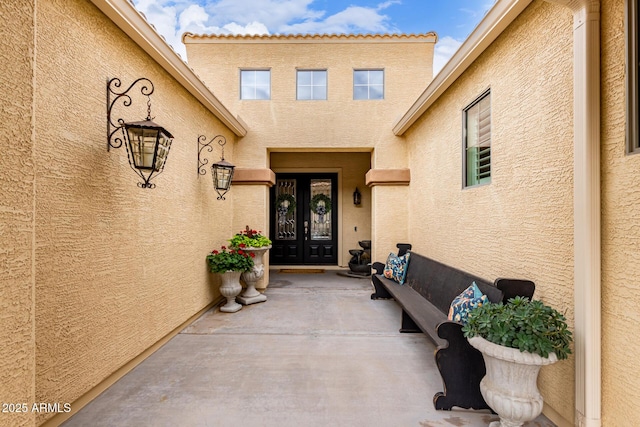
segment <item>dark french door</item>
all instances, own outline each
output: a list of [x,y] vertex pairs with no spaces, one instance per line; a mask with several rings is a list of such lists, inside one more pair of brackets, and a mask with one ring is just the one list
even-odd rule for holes
[[273,242],[269,260],[272,265],[310,265],[337,264],[337,174],[333,173],[285,173],[276,175],[276,184],[271,190],[271,214],[270,235]]

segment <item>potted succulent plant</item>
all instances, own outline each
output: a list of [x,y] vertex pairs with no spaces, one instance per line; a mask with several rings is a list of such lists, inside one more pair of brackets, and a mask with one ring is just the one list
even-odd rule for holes
[[537,377],[541,367],[567,358],[571,352],[572,333],[568,328],[564,315],[539,301],[531,301],[527,298],[518,297],[510,299],[507,303],[487,303],[471,310],[467,322],[462,329],[470,344],[482,353],[486,367],[486,374],[480,385],[481,392],[486,402],[500,417],[500,422],[494,422],[490,426],[519,426],[526,422],[534,419],[542,412],[543,400],[537,387]]
[[251,254],[254,260],[253,268],[243,273],[242,278],[247,285],[245,292],[237,299],[245,305],[267,301],[267,296],[261,293],[255,288],[256,284],[264,275],[263,255],[271,248],[272,242],[269,238],[261,234],[261,231],[254,230],[247,225],[245,229],[238,233],[230,239],[230,246],[235,249],[242,250]]
[[221,312],[236,312],[243,307],[236,302],[236,297],[242,289],[240,282],[240,275],[245,272],[253,270],[255,255],[241,249],[229,248],[222,246],[220,250],[213,250],[206,258],[210,271],[221,275],[222,283],[220,287],[220,292],[227,300],[225,305],[219,308]]

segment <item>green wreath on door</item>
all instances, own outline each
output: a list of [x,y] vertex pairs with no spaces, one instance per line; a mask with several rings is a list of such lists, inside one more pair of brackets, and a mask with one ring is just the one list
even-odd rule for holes
[[[331,211],[332,205],[331,199],[327,195],[323,194],[317,194],[313,196],[310,202],[310,207],[313,212],[318,215],[325,214]],[[318,208],[321,207],[320,202],[324,202],[324,208],[325,212],[322,212],[322,210],[318,211]]]
[[275,203],[276,209],[277,212],[281,212],[281,207],[285,207],[283,205],[286,200],[290,203],[286,209],[286,214],[288,214],[295,210],[296,206],[296,200],[294,196],[290,194],[280,194],[276,199]]

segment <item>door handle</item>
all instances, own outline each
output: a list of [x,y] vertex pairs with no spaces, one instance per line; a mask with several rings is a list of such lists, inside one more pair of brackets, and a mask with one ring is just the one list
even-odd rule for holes
[[305,220],[304,223],[304,237],[305,241],[308,240],[309,222]]

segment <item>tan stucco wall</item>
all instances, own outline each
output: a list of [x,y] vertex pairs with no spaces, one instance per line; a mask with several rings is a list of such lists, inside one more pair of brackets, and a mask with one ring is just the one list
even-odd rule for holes
[[[238,145],[236,154],[237,166],[248,168],[270,167],[268,153],[272,151],[285,152],[292,149],[318,152],[317,158],[322,158],[329,151],[367,151],[371,153],[369,167],[379,169],[407,168],[407,153],[404,141],[392,133],[392,124],[411,104],[417,95],[432,78],[433,42],[424,40],[436,38],[431,35],[406,37],[387,36],[367,37],[299,37],[287,36],[235,38],[231,37],[213,38],[189,36],[185,39],[189,63],[226,106],[239,114],[252,130]],[[382,68],[385,72],[385,100],[353,101],[353,69]],[[328,73],[328,99],[320,101],[296,101],[296,69],[326,69]],[[271,69],[271,101],[239,100],[240,69]],[[340,264],[345,265],[349,258],[348,249],[357,247],[357,240],[364,240],[360,225],[356,234],[347,212],[343,220],[343,239],[340,243]],[[387,221],[388,213],[380,211],[379,218],[386,229],[391,226],[395,230],[391,245],[373,238],[373,255],[379,250],[385,257],[389,250],[395,250],[395,243],[408,237],[396,224],[395,217]],[[407,213],[407,198],[398,198],[394,207],[397,216]],[[377,208],[363,205],[358,211],[358,217],[369,215],[369,224]],[[240,191],[246,194],[243,200],[253,200],[249,195],[252,190],[248,188]],[[344,187],[345,194],[351,194],[354,188],[345,182]],[[257,194],[258,205],[263,202],[262,189]],[[367,168],[358,179],[363,182]],[[359,183],[361,192],[365,190]]]
[[[410,196],[409,187],[405,185],[399,186],[392,186],[380,185],[371,188],[373,204],[372,221],[372,240],[374,244],[372,248],[372,260],[380,262],[385,262],[390,253],[397,253],[398,248],[395,246],[399,243],[411,243],[415,241],[409,220],[409,198]],[[420,225],[420,229],[423,230],[423,225]]]
[[[226,201],[217,201],[209,176],[198,178],[195,168],[198,134],[226,136],[225,158],[245,168],[318,167],[318,153],[268,153],[272,150],[370,150],[352,182],[363,180],[368,168],[411,169],[411,186],[359,186],[364,205],[356,210],[350,202],[353,184],[346,177],[345,153],[324,154],[326,167],[343,169],[343,206],[354,210],[343,215],[343,254],[369,233],[380,260],[399,241],[410,241],[416,251],[490,279],[500,276],[527,277],[537,282],[536,297],[565,312],[573,322],[572,115],[572,17],[565,9],[536,0],[402,139],[392,136],[390,126],[430,81],[432,46],[403,46],[400,53],[375,46],[360,56],[335,45],[308,46],[295,55],[286,45],[251,45],[231,54],[203,45],[188,45],[191,63],[225,103],[255,129],[236,146],[233,135],[88,2],[79,0],[39,2],[35,29],[33,0],[0,3],[2,72],[0,82],[4,100],[0,118],[11,126],[0,127],[0,276],[0,402],[73,402],[218,296],[203,256],[246,225],[268,230],[268,185],[234,186]],[[640,323],[636,300],[640,267],[634,262],[640,242],[638,175],[640,156],[625,153],[624,10],[620,0],[602,0],[602,192],[603,425],[638,425],[640,417],[635,396],[640,395],[640,382],[630,373],[640,349],[634,334]],[[152,114],[176,136],[165,172],[156,179],[156,190],[139,190],[123,149],[105,151],[105,82],[108,77],[121,77],[125,85],[144,75],[156,83]],[[492,91],[493,142],[493,175],[491,185],[461,190],[461,109],[489,86]],[[542,370],[539,384],[547,404],[569,423],[574,417],[573,363],[573,358]],[[272,101],[238,101],[238,67],[271,67],[274,86]],[[386,101],[351,101],[352,68],[382,66],[386,69]],[[295,68],[329,68],[329,101],[295,101]],[[1,415],[0,426],[38,425],[48,415]],[[128,121],[144,118],[144,109],[133,106],[126,111]]]
[[[511,277],[532,279],[537,285],[535,297],[565,313],[573,324],[573,123],[572,15],[562,8],[536,1],[503,33],[427,112],[406,136],[409,149],[411,184],[409,188],[409,235],[415,251],[486,278]],[[462,110],[487,88],[491,88],[492,138],[492,183],[487,185],[462,190]],[[574,403],[574,363],[572,359],[542,369],[538,383],[546,402],[566,420],[573,423]]]
[[[262,184],[260,185],[233,185],[229,194],[234,202],[234,211],[231,219],[232,225],[232,234],[238,233],[245,229],[247,225],[252,229],[259,231],[265,236],[269,236],[269,217],[264,213],[269,211],[269,186]],[[269,281],[269,269],[265,268],[263,277],[254,285],[260,292],[267,288]],[[263,262],[267,267],[269,264],[269,253],[264,254]]]
[[[189,63],[226,106],[240,115],[256,131],[244,138],[236,156],[239,167],[267,167],[267,148],[331,148],[343,150],[349,148],[375,147],[373,168],[393,168],[406,166],[406,151],[391,131],[392,122],[407,109],[417,94],[432,78],[433,43],[409,38],[348,39],[331,37],[306,38],[303,42],[296,42],[297,38],[222,38],[223,43],[192,43],[209,40],[205,38],[187,37],[185,41]],[[385,100],[353,101],[353,69],[383,68],[385,72]],[[328,69],[328,99],[323,101],[296,101],[296,69]],[[239,84],[240,69],[267,68],[271,70],[271,101],[239,100]]]
[[[82,0],[40,2],[37,16],[36,117],[34,152],[37,173],[35,206],[36,212],[35,271],[36,293],[36,400],[40,402],[73,402],[219,296],[205,262],[205,255],[231,237],[233,198],[218,202],[209,176],[197,177],[197,136],[223,134],[228,142],[224,155],[232,162],[235,136],[90,3]],[[153,190],[137,188],[138,178],[130,168],[124,147],[107,152],[105,86],[107,77],[120,77],[125,88],[138,77],[147,77],[156,85],[152,100],[152,116],[175,136],[164,172],[153,181],[158,186]],[[142,120],[146,114],[146,98],[139,96],[139,87],[133,92],[134,106],[118,109],[126,121]],[[49,416],[38,416],[39,423]]]
[[637,262],[640,245],[640,173],[640,155],[626,155],[625,140],[625,72],[624,1],[604,0],[602,4],[601,46],[602,70],[602,133],[602,284],[602,346],[603,426],[624,426],[640,425],[640,406],[637,398],[640,394],[640,381],[636,375],[631,374],[640,353],[640,343],[636,338],[640,323],[640,281],[640,266]]
[[[371,191],[365,184],[364,177],[371,164],[371,152],[351,153],[293,153],[275,152],[270,155],[272,170],[279,172],[326,171],[338,173],[339,223],[339,254],[338,265],[347,266],[350,259],[349,249],[361,249],[357,241],[366,240],[372,240],[372,231],[371,214],[372,202]],[[360,206],[353,206],[353,193],[357,187],[362,195],[362,202]]]
[[[4,23],[0,26],[0,60],[3,64],[0,76],[0,92],[2,96],[0,111],[0,201],[0,403],[12,403],[33,402],[35,398],[34,380],[35,376],[34,303],[34,274],[33,270],[34,252],[34,172],[32,128],[34,37],[33,12],[35,3],[31,0],[18,0],[0,3],[0,15]],[[30,411],[25,414],[12,412],[0,414],[0,426],[33,426],[34,416]]]

